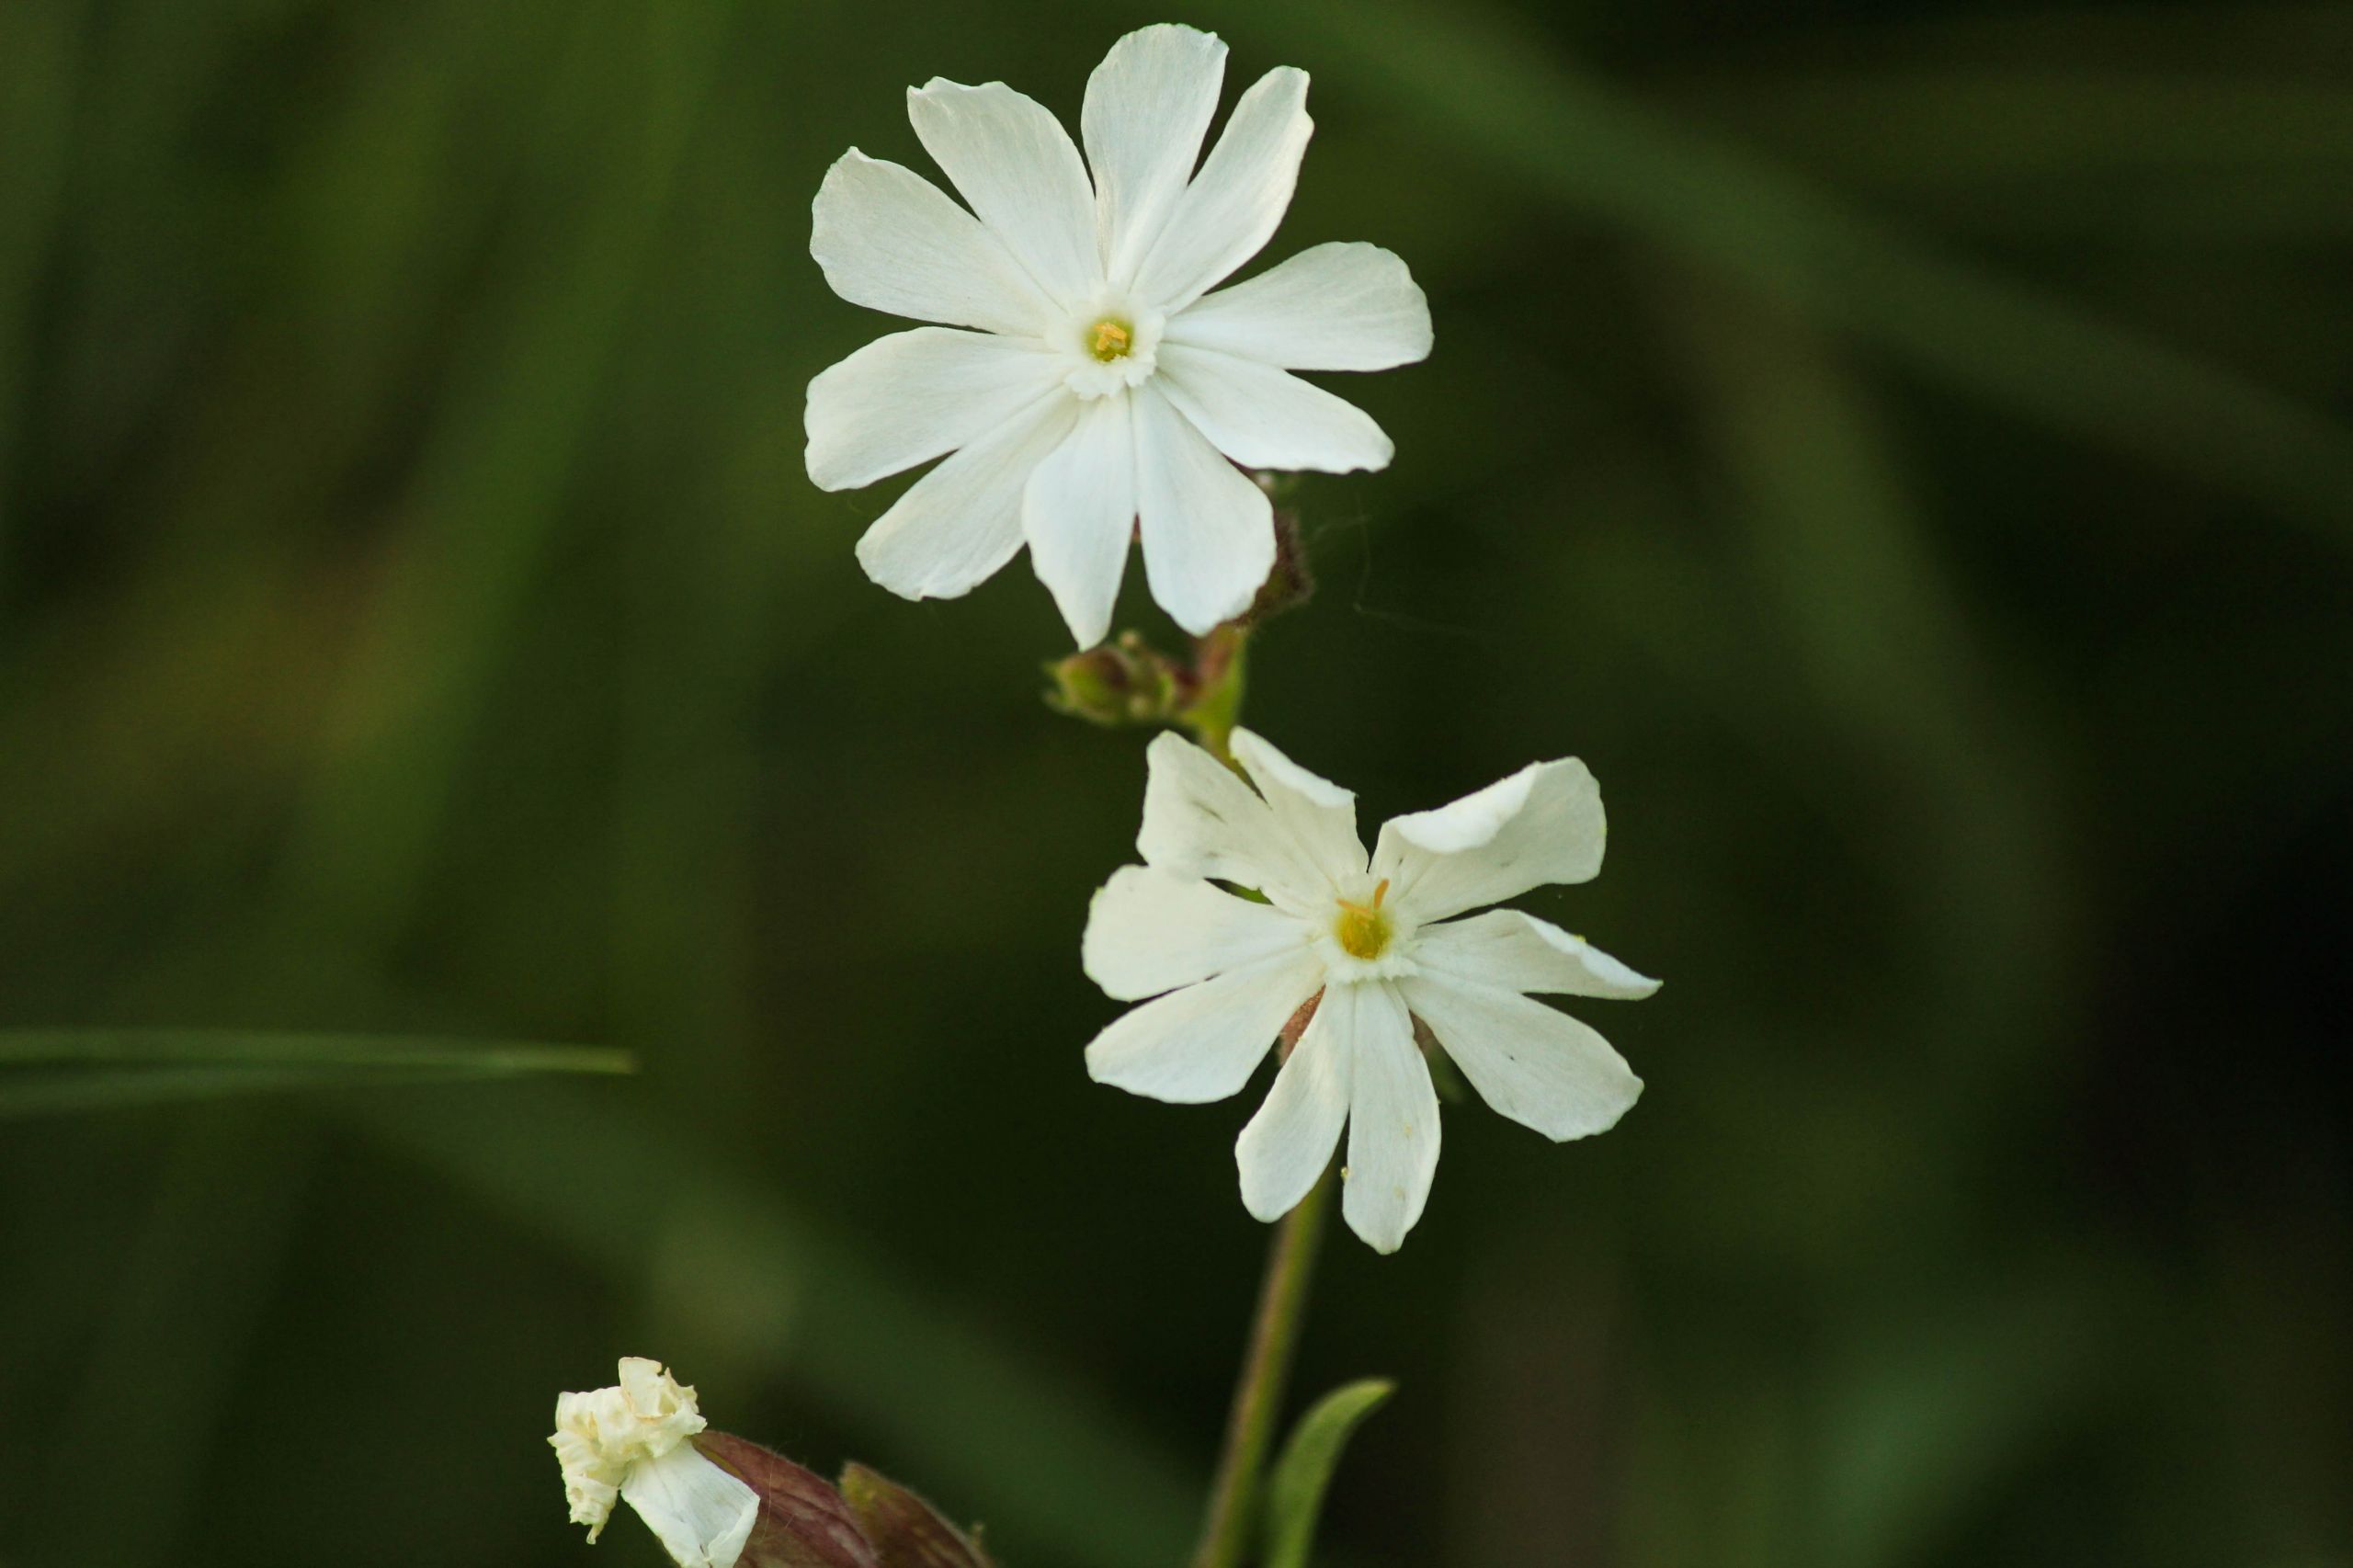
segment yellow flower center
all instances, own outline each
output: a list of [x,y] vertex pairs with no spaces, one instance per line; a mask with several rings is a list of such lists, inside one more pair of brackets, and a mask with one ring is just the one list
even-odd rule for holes
[[1097,321],[1089,330],[1086,337],[1088,351],[1098,362],[1110,363],[1130,354],[1133,346],[1133,329],[1132,324],[1110,316]]
[[1392,923],[1381,905],[1390,883],[1387,878],[1379,883],[1369,904],[1339,900],[1340,913],[1334,926],[1335,936],[1342,949],[1353,958],[1369,961],[1379,958],[1388,947],[1393,934]]

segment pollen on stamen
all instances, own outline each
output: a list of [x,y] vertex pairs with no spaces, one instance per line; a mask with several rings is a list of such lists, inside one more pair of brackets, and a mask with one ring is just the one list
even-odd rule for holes
[[1088,352],[1099,362],[1109,363],[1127,356],[1133,347],[1133,330],[1131,324],[1116,318],[1107,317],[1094,324],[1088,334]]
[[1340,914],[1334,926],[1334,935],[1344,951],[1359,960],[1369,961],[1379,958],[1388,946],[1392,934],[1392,922],[1381,907],[1390,881],[1384,878],[1377,886],[1369,904],[1339,900]]

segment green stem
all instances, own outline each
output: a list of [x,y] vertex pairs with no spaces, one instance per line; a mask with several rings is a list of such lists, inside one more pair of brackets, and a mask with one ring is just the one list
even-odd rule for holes
[[1328,1169],[1297,1207],[1280,1221],[1270,1250],[1245,1360],[1193,1568],[1239,1568],[1256,1532],[1259,1492],[1302,1325],[1317,1250],[1336,1182]]
[[1176,715],[1178,721],[1191,730],[1201,744],[1231,767],[1235,766],[1231,751],[1231,736],[1239,721],[1245,687],[1245,656],[1249,630],[1242,621],[1222,623],[1196,642],[1193,668],[1198,684],[1191,702]]
[[[1308,1290],[1335,1180],[1329,1169],[1276,1228],[1193,1568],[1241,1568],[1256,1536],[1261,1486],[1303,1320]],[[1196,642],[1194,653],[1195,697],[1177,716],[1206,749],[1240,773],[1230,744],[1243,705],[1250,621],[1245,619],[1220,625]],[[1282,1043],[1285,1051],[1297,1042],[1289,1026]]]

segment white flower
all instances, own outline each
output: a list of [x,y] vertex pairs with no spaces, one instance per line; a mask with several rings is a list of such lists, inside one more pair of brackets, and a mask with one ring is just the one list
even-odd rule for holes
[[637,1511],[682,1568],[733,1568],[759,1515],[759,1497],[753,1488],[704,1456],[688,1439],[706,1427],[691,1387],[681,1387],[656,1360],[628,1357],[619,1362],[619,1386],[560,1395],[551,1438],[562,1466],[573,1522],[589,1526],[589,1541],[596,1542],[618,1496]]
[[[1589,881],[1602,863],[1606,823],[1597,784],[1576,759],[1536,764],[1446,807],[1389,821],[1369,862],[1356,827],[1354,795],[1298,767],[1256,734],[1235,730],[1232,747],[1258,792],[1201,749],[1168,733],[1153,742],[1139,849],[1146,865],[1122,868],[1095,897],[1082,947],[1086,971],[1113,999],[1147,1002],[1109,1025],[1086,1049],[1094,1079],[1165,1101],[1206,1103],[1239,1093],[1285,1023],[1321,993],[1313,1016],[1236,1146],[1244,1203],[1262,1221],[1287,1213],[1314,1185],[1348,1125],[1343,1209],[1350,1226],[1377,1251],[1394,1252],[1422,1213],[1439,1152],[1438,1102],[1414,1028],[1419,1019],[1494,1109],[1559,1142],[1607,1131],[1634,1103],[1642,1083],[1596,1030],[1529,997],[1535,992],[1611,998],[1643,998],[1659,985],[1560,928],[1516,910],[1450,918],[1547,884]],[[1255,889],[1263,903],[1215,885]]]
[[1233,289],[1209,292],[1266,244],[1289,204],[1310,132],[1304,73],[1277,68],[1243,95],[1197,175],[1194,165],[1219,97],[1226,48],[1214,35],[1162,24],[1123,37],[1090,77],[1081,118],[1086,161],[1049,110],[1000,83],[971,87],[938,79],[908,94],[915,132],[970,205],[969,212],[914,171],[851,151],[832,166],[815,200],[812,252],[836,292],[853,303],[940,324],[885,336],[819,375],[809,388],[807,471],[824,490],[852,489],[947,454],[864,535],[858,556],[873,580],[907,598],[961,596],[1005,564],[1024,544],[1081,647],[1107,631],[1133,532],[1139,531],[1153,597],[1196,634],[1245,610],[1274,563],[1268,498],[1239,468],[1344,472],[1386,466],[1392,443],[1364,413],[1289,371],[1381,369],[1423,358],[1432,343],[1427,302],[1399,257],[1368,244],[1320,244]]

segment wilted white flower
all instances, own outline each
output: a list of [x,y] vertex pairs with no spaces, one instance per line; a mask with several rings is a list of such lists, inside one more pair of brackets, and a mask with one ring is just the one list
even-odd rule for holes
[[883,337],[818,376],[809,388],[807,465],[824,490],[851,489],[950,453],[864,534],[858,555],[872,579],[908,598],[960,596],[1003,566],[1024,544],[1081,647],[1097,642],[1108,627],[1132,533],[1139,532],[1153,597],[1195,634],[1244,610],[1272,566],[1276,548],[1267,497],[1239,468],[1343,472],[1385,467],[1392,443],[1360,410],[1289,372],[1380,369],[1423,358],[1432,343],[1427,302],[1399,257],[1369,244],[1322,244],[1233,289],[1210,292],[1267,244],[1290,202],[1310,130],[1304,73],[1277,68],[1243,94],[1209,156],[1194,166],[1219,97],[1226,48],[1214,35],[1165,24],[1123,37],[1090,77],[1081,118],[1086,160],[1048,109],[999,82],[973,87],[938,79],[908,94],[915,132],[970,205],[969,212],[914,171],[851,151],[832,166],[815,200],[812,251],[836,293],[855,303],[943,325]]
[[682,1568],[733,1568],[759,1514],[759,1497],[753,1488],[704,1456],[688,1439],[706,1427],[691,1387],[681,1387],[658,1361],[629,1357],[619,1361],[619,1386],[560,1395],[551,1438],[561,1464],[573,1522],[589,1526],[589,1541],[596,1542],[617,1498],[634,1507]]
[[[1235,730],[1232,747],[1257,792],[1199,747],[1166,733],[1150,745],[1139,867],[1122,868],[1095,897],[1082,946],[1086,972],[1113,999],[1147,1002],[1109,1025],[1086,1049],[1095,1079],[1161,1100],[1206,1103],[1240,1092],[1284,1025],[1313,1000],[1314,1010],[1236,1147],[1243,1198],[1252,1214],[1268,1221],[1291,1210],[1323,1173],[1347,1125],[1343,1208],[1351,1228],[1380,1252],[1394,1251],[1422,1213],[1439,1153],[1439,1106],[1415,1030],[1419,1019],[1494,1109],[1559,1142],[1607,1131],[1634,1101],[1642,1083],[1597,1031],[1529,996],[1530,992],[1640,999],[1659,985],[1567,932],[1517,910],[1451,918],[1546,884],[1589,881],[1604,858],[1605,819],[1597,783],[1576,759],[1536,764],[1448,806],[1390,820],[1369,861],[1355,825],[1355,796],[1297,766],[1256,734]],[[1260,903],[1216,884],[1255,891]]]

